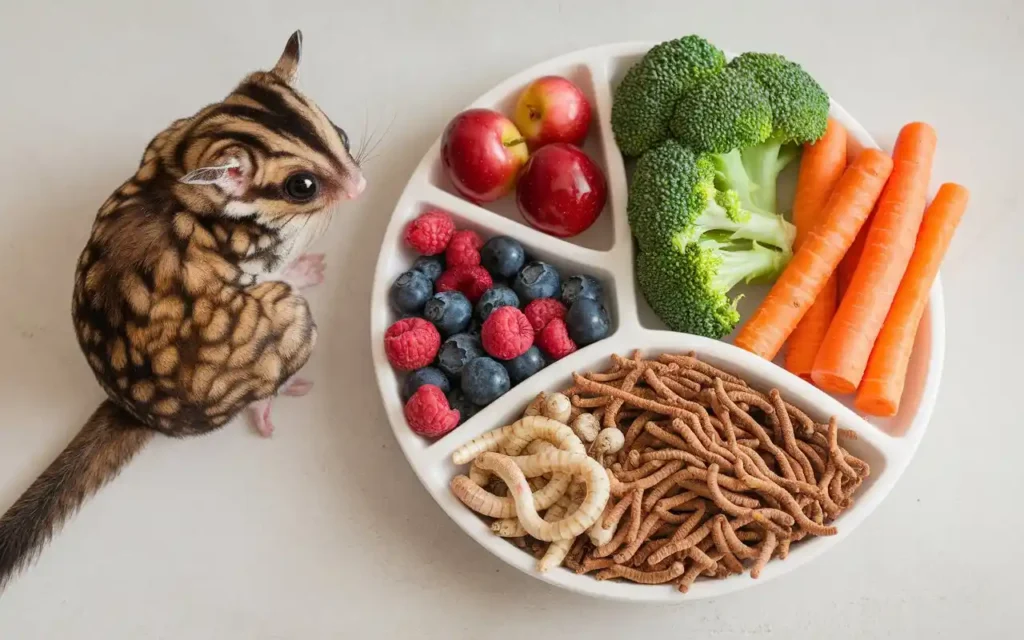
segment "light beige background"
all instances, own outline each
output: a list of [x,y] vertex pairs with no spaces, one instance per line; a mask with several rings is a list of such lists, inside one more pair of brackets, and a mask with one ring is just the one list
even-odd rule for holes
[[[68,316],[73,265],[99,204],[133,169],[147,140],[166,124],[223,95],[248,69],[273,63],[292,28],[305,30],[302,86],[355,137],[395,121],[367,170],[370,187],[364,199],[344,210],[321,245],[330,257],[329,281],[310,296],[324,336],[308,370],[319,385],[310,397],[279,403],[277,436],[265,442],[237,423],[203,439],[154,442],[58,536],[37,565],[0,596],[0,639],[297,638],[669,637],[750,638],[988,638],[1020,627],[1022,444],[1019,413],[1024,217],[1019,157],[1024,131],[1019,65],[1024,59],[1024,5],[1012,0],[843,2],[649,2],[587,1],[303,2],[174,2],[4,2],[0,4],[0,510],[6,508],[69,440],[102,397],[74,343]],[[717,601],[650,608],[592,601],[556,590],[507,568],[457,530],[422,490],[393,442],[369,368],[369,277],[391,209],[408,175],[451,115],[501,79],[540,60],[586,46],[625,40],[665,38],[699,31],[726,49],[777,50],[802,62],[886,146],[909,119],[927,119],[941,135],[934,180],[961,180],[975,197],[944,268],[949,344],[941,398],[918,456],[888,500],[850,539],[814,564],[763,587]]]

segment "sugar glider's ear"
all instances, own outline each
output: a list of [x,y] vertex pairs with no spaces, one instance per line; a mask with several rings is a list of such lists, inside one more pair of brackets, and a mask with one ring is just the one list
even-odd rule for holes
[[197,185],[215,185],[225,192],[231,194],[237,194],[245,190],[246,173],[242,164],[237,158],[232,157],[222,164],[207,166],[196,169],[181,177],[179,181],[186,184]]
[[280,58],[274,67],[270,72],[285,82],[291,84],[297,77],[301,54],[302,36],[301,31],[297,30],[290,37]]

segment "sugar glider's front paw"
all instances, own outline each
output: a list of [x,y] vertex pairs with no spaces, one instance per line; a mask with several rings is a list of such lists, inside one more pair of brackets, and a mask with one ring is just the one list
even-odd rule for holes
[[325,254],[303,254],[287,267],[282,275],[282,280],[286,282],[297,289],[306,289],[320,284],[324,281],[325,263]]

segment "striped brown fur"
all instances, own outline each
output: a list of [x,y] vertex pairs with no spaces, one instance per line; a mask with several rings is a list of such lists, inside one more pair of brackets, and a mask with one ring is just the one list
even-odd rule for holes
[[300,59],[301,35],[295,32],[274,69],[249,74],[225,99],[173,123],[149,142],[136,172],[102,204],[76,269],[71,315],[80,347],[108,398],[59,457],[0,520],[0,588],[27,563],[86,498],[109,480],[156,432],[175,437],[206,433],[223,425],[247,407],[255,407],[262,431],[268,429],[269,402],[309,359],[318,331],[300,289],[317,283],[322,276],[320,258],[303,257],[304,250],[326,229],[332,211],[342,200],[357,197],[365,184],[346,135],[316,105],[292,86]]

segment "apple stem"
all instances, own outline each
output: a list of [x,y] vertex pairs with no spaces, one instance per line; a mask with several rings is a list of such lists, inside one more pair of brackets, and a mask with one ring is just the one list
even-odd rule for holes
[[525,138],[518,138],[513,140],[503,143],[505,147],[512,147],[521,144],[525,143]]

